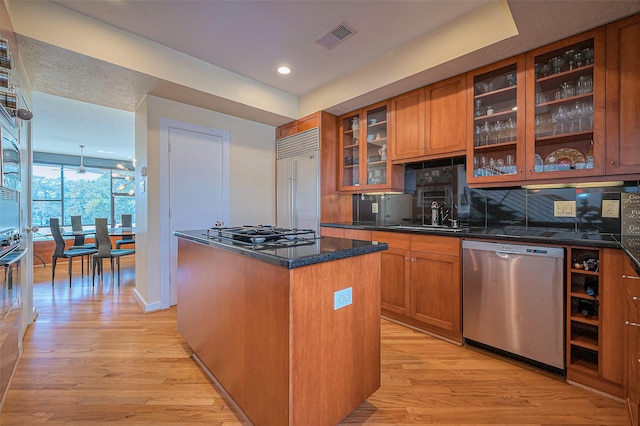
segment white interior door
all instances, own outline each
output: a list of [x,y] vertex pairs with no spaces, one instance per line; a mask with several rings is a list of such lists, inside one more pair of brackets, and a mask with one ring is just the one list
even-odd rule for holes
[[[204,229],[213,226],[216,221],[228,218],[229,207],[225,195],[225,189],[229,184],[225,169],[224,141],[226,132],[219,132],[212,128],[210,132],[195,131],[179,128],[169,127],[169,161],[170,231]],[[170,240],[171,264],[170,278],[171,294],[171,305],[175,305],[177,301],[177,239],[173,236]]]

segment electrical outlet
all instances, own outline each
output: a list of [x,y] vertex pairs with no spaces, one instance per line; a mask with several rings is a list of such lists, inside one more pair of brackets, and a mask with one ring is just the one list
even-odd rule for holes
[[554,217],[576,217],[576,201],[554,201]]
[[619,216],[620,200],[602,200],[602,218],[618,218]]
[[334,292],[334,311],[344,307],[352,304],[352,287],[350,287]]
[[374,203],[376,202],[372,203],[372,213],[377,214],[378,212],[378,203]]

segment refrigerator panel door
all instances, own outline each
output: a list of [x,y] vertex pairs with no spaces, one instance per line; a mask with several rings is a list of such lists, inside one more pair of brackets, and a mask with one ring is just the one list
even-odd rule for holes
[[291,214],[292,205],[291,176],[291,167],[292,161],[291,157],[286,159],[277,160],[277,168],[276,173],[277,179],[276,198],[276,226],[283,228],[292,228],[293,226]]
[[292,200],[293,204],[292,219],[293,227],[303,229],[312,229],[317,232],[319,225],[319,196],[320,192],[319,185],[319,153],[315,151],[292,158]]
[[319,151],[314,151],[277,161],[277,220],[275,224],[279,227],[312,229],[317,232],[319,227],[320,193],[319,168]]

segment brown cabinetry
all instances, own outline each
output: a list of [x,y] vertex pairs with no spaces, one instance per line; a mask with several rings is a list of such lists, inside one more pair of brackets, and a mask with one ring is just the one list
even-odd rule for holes
[[626,174],[640,174],[640,150],[637,145],[640,137],[640,54],[640,14],[611,24],[607,28],[607,52],[606,135],[606,158],[605,171],[607,175]]
[[640,277],[633,267],[630,261],[627,259],[622,266],[621,283],[625,293],[624,320],[625,327],[624,338],[625,345],[624,350],[624,373],[625,395],[629,410],[631,422],[632,426],[638,426],[640,423]]
[[525,133],[525,110],[524,106],[525,90],[525,63],[524,54],[498,63],[469,73],[467,83],[470,101],[467,108],[467,114],[474,119],[467,120],[470,125],[467,132],[468,137],[467,166],[469,183],[495,183],[520,180],[524,179],[525,149],[524,145]]
[[416,161],[464,154],[466,146],[466,128],[463,124],[466,116],[466,75],[461,75],[396,97],[391,100],[393,127],[393,146],[390,154],[392,161],[397,162]]
[[410,238],[407,234],[383,232],[373,232],[372,237],[374,241],[379,241],[387,243],[389,247],[388,250],[381,252],[381,307],[384,312],[391,312],[403,316],[410,317],[410,311]]
[[604,152],[605,62],[605,29],[601,28],[535,50],[527,54],[527,66],[526,118],[527,122],[526,143],[527,180],[585,177],[604,175]]
[[462,342],[461,323],[461,282],[460,239],[451,237],[416,235],[382,232],[374,232],[372,236],[374,241],[386,242],[390,248],[381,254],[381,305],[383,314],[393,319],[424,330],[457,342]]
[[423,236],[413,236],[411,244],[411,317],[417,321],[425,324],[427,328],[454,340],[458,340],[461,333],[461,274],[460,251],[460,239],[435,236],[431,237]]
[[312,128],[320,126],[320,121],[321,119],[319,111],[318,113],[311,114],[295,121],[282,126],[278,127],[276,131],[276,139],[280,139],[289,136],[308,130]]
[[567,379],[619,397],[623,395],[622,382],[623,384],[622,353],[623,323],[621,306],[624,302],[623,292],[616,276],[620,270],[620,263],[625,255],[621,250],[578,247],[568,247],[567,308]]
[[391,105],[393,125],[393,144],[391,148],[390,154],[392,161],[397,161],[410,160],[424,154],[425,129],[425,122],[426,118],[425,109],[425,89],[423,88],[395,97],[391,101]]
[[400,165],[392,165],[388,155],[388,151],[393,142],[389,137],[390,133],[390,125],[389,102],[383,102],[343,116],[339,118],[340,126],[340,144],[341,148],[340,165],[340,190],[344,192],[361,192],[365,190],[374,190],[378,191],[391,190],[402,190],[404,185],[404,168]]
[[449,156],[464,155],[466,150],[466,115],[467,111],[466,104],[466,75],[461,75],[425,87],[426,115],[426,132],[425,155],[431,158],[438,158]]

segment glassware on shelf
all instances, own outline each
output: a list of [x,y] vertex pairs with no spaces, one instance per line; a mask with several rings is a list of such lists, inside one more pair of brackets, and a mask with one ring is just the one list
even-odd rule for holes
[[571,127],[572,132],[576,131],[580,132],[584,130],[583,126],[584,110],[584,104],[578,101],[577,100],[573,107],[570,111],[572,120]]
[[571,81],[566,81],[562,83],[561,88],[561,97],[563,98],[567,98],[575,96],[575,86],[573,82]]
[[593,48],[584,48],[581,53],[583,54],[585,60],[587,65],[593,64],[594,55],[594,51]]
[[552,119],[555,125],[554,130],[554,134],[561,134],[565,133],[564,125],[567,117],[566,110],[564,106],[560,105],[552,114]]
[[583,65],[583,59],[584,61],[583,54],[580,52],[578,52],[574,54],[572,59],[576,67],[582,67]]
[[493,138],[495,141],[494,143],[498,144],[502,141],[503,131],[504,129],[501,121],[499,120],[494,123],[492,130],[493,130]]
[[482,100],[483,99],[476,99],[475,102],[475,115],[476,117],[484,115],[483,114],[481,108]]
[[511,72],[506,75],[506,78],[508,86],[511,87],[516,85],[516,77],[515,73]]
[[593,146],[594,144],[592,139],[590,142],[590,148],[585,157],[586,163],[585,167],[589,169],[594,168],[594,157]]
[[517,131],[516,120],[509,118],[506,123],[505,127],[507,130],[507,141],[510,142],[516,140],[517,136]]
[[549,63],[553,68],[555,74],[561,73],[560,72],[562,68],[565,63],[565,61],[562,57],[558,56],[553,58],[549,61]]
[[588,75],[584,75],[579,77],[576,83],[576,95],[581,95],[591,93],[593,90],[593,78]]

